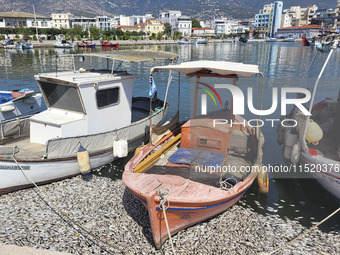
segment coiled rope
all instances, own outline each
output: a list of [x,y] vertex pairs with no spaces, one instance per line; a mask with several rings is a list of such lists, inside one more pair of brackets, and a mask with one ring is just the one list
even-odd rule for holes
[[[162,209],[166,226],[170,243],[172,248],[173,254],[177,254],[176,253],[173,243],[171,235],[167,218],[166,211],[166,210],[169,206],[169,202],[167,199],[167,198],[170,194],[170,189],[168,186],[167,189],[163,191],[162,189],[158,188],[157,192],[160,197],[160,203],[159,207]],[[167,201],[167,206],[165,206],[165,204]]]
[[[22,173],[28,181],[32,183],[37,189],[38,190],[34,190],[47,206],[51,208],[53,212],[54,212],[64,221],[72,228],[81,234],[82,236],[90,241],[95,244],[99,246],[99,245],[92,240],[87,236],[84,233],[92,237],[98,241],[108,246],[125,254],[129,254],[128,252],[101,239],[81,226],[67,215],[66,213],[54,205],[48,198],[47,194],[43,192],[29,176],[27,176],[20,164],[17,161],[14,156],[11,156],[14,161],[20,169]],[[107,252],[112,254],[112,252],[111,252],[106,249],[102,247],[101,248]],[[41,195],[44,194],[44,196]],[[78,230],[80,229],[81,231]]]

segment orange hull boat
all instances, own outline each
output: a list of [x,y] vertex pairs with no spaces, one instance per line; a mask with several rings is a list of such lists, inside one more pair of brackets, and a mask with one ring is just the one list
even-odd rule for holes
[[[261,168],[263,138],[259,129],[248,125],[229,125],[231,119],[233,123],[247,123],[242,117],[233,114],[233,104],[230,110],[222,109],[198,116],[182,124],[178,124],[178,112],[167,122],[163,126],[151,127],[150,143],[139,149],[132,159],[126,164],[122,179],[129,190],[141,201],[148,211],[154,241],[156,248],[160,248],[163,242],[179,231],[223,212],[236,203],[252,184]],[[235,86],[238,76],[251,76],[255,74],[261,74],[257,66],[235,63],[208,61],[202,61],[183,63],[178,65],[152,68],[151,74],[159,70],[174,70],[185,73],[189,77],[196,76],[196,89],[194,109],[194,116],[196,116],[197,94],[199,83],[211,89],[210,85],[199,82],[201,77],[209,80],[213,77],[232,79]],[[216,121],[226,120],[221,125],[215,125]],[[177,87],[180,95],[180,86]],[[151,78],[150,84],[154,85]]]

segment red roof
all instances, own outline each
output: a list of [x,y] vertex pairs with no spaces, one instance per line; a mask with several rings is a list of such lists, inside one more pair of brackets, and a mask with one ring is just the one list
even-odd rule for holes
[[203,28],[199,28],[195,27],[191,29],[194,30],[211,30],[212,28],[205,27]]
[[124,28],[128,29],[129,28],[133,28],[138,29],[138,26],[131,26],[121,25],[117,25],[119,26],[115,26],[115,28],[120,29]]
[[294,29],[321,29],[321,26],[317,25],[305,25],[301,26],[297,26],[291,27],[280,28],[280,30],[284,30],[285,29],[289,30]]
[[[156,21],[158,21],[157,19],[150,19],[145,22],[139,23],[137,25],[141,26],[139,25],[153,24],[149,21],[151,20]],[[159,23],[162,25],[165,23],[159,21]]]

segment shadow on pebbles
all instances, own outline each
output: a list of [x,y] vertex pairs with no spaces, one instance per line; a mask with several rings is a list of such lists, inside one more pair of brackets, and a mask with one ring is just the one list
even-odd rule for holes
[[[152,236],[147,210],[125,187],[121,180],[113,180],[95,175],[91,181],[86,182],[79,176],[74,178],[46,185],[40,186],[41,192],[51,206],[47,205],[33,188],[11,193],[0,197],[0,242],[4,243],[72,253],[73,254],[118,254],[123,251],[132,254],[172,254],[171,245],[167,240],[160,250],[156,250],[153,245]],[[270,252],[283,245],[307,229],[296,221],[282,218],[274,215],[266,216],[256,213],[250,208],[246,208],[237,204],[225,212],[213,218],[181,231],[172,237],[176,253],[181,254],[256,254]],[[340,234],[335,232],[325,233],[316,229],[279,252],[282,254],[340,254]]]

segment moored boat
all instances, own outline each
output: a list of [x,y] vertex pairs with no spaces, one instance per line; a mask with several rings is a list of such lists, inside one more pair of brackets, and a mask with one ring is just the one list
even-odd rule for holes
[[24,41],[21,41],[20,43],[22,47],[22,49],[33,49],[33,45],[34,44],[30,43]]
[[[258,171],[261,167],[263,138],[260,129],[241,124],[245,121],[242,117],[233,114],[233,109],[222,109],[206,113],[203,106],[201,115],[196,115],[199,88],[203,89],[208,88],[214,92],[222,105],[221,99],[214,88],[204,81],[218,80],[219,84],[231,80],[234,86],[238,77],[250,77],[257,74],[262,75],[258,66],[220,61],[193,61],[174,65],[154,67],[150,72],[150,80],[156,71],[169,70],[184,73],[188,78],[193,77],[196,81],[193,110],[193,118],[183,123],[178,123],[179,109],[170,120],[161,126],[152,126],[150,143],[141,148],[126,165],[123,175],[123,182],[136,198],[147,208],[155,245],[158,249],[165,240],[179,231],[216,215],[226,210],[237,202],[251,185],[256,177]],[[230,126],[230,120],[239,124]],[[181,88],[179,83],[177,90],[179,96]],[[221,121],[220,125],[215,125],[217,121]],[[241,171],[242,167],[250,171]]]
[[[83,173],[111,162],[115,159],[127,156],[127,152],[135,148],[148,137],[148,128],[151,122],[155,125],[161,121],[168,105],[163,103],[161,99],[154,98],[150,105],[149,98],[132,96],[133,86],[136,76],[123,71],[115,70],[120,66],[122,61],[137,62],[156,59],[155,58],[172,60],[176,56],[172,53],[131,51],[120,51],[115,54],[96,54],[68,55],[62,56],[73,64],[73,70],[42,74],[35,76],[48,108],[47,110],[28,118],[24,118],[3,124],[0,155],[0,194],[9,192],[31,186],[35,184],[41,184],[63,179]],[[87,61],[98,63],[98,68],[85,70]],[[149,113],[150,107],[153,112],[150,122]],[[77,157],[81,153],[89,156]]]
[[187,38],[182,38],[180,41],[179,39],[177,43],[180,45],[194,44],[197,43]]
[[208,39],[203,37],[200,37],[198,38],[196,43],[199,44],[208,44]]
[[42,94],[29,89],[20,89],[22,90],[4,91],[0,91],[0,126],[5,122],[15,119],[29,116],[39,112],[43,109],[43,104]]
[[268,39],[267,37],[266,42],[278,42],[278,39],[273,37],[269,38]]
[[108,41],[103,41],[101,46],[104,47],[110,47],[118,50],[119,48],[119,43],[111,43]]
[[57,42],[54,43],[54,47],[57,48],[74,48],[74,44],[71,43],[66,40],[63,36],[62,34],[61,36],[57,37]]
[[322,99],[315,104],[313,103],[317,95],[317,90],[319,82],[331,56],[339,41],[336,41],[331,44],[331,48],[327,59],[323,66],[315,83],[309,108],[310,116],[305,115],[299,109],[294,108],[287,118],[295,120],[297,124],[296,127],[291,127],[287,128],[281,127],[278,134],[278,141],[284,144],[283,154],[285,158],[295,164],[300,164],[300,168],[304,178],[311,176],[324,187],[323,188],[329,192],[340,201],[340,138],[339,134],[340,126],[340,92],[337,100],[326,98]]
[[81,43],[77,43],[77,46],[81,48],[96,48],[96,43],[94,43],[91,41],[82,41]]

